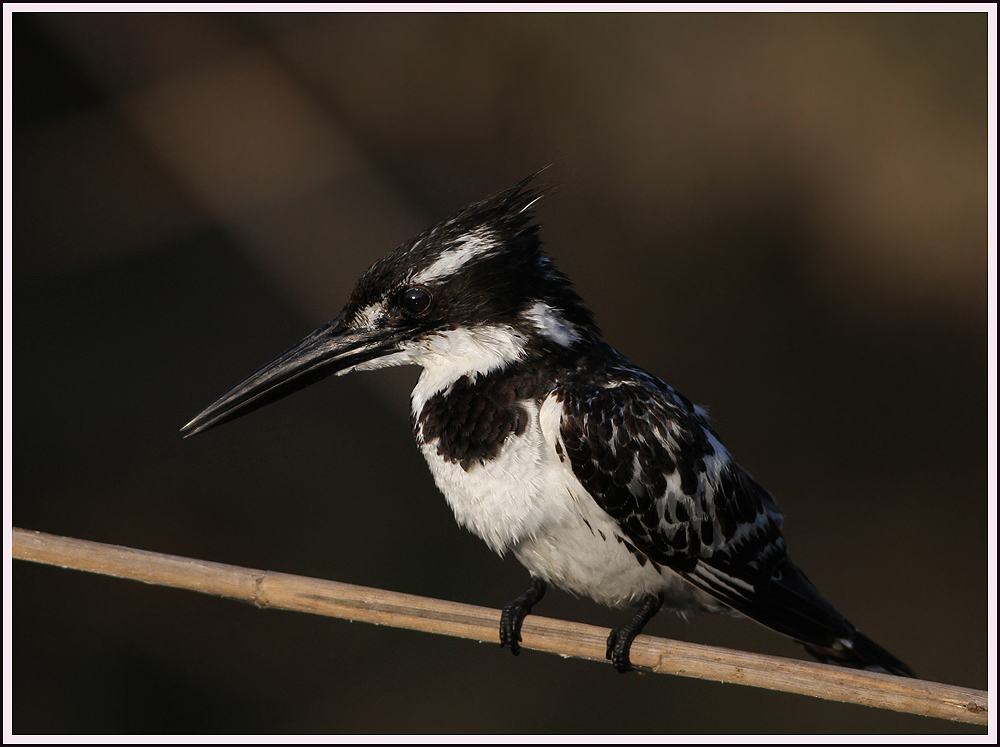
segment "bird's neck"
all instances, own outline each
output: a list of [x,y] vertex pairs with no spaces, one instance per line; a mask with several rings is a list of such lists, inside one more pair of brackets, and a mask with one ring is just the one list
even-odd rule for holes
[[442,332],[421,343],[421,351],[414,361],[423,367],[423,371],[411,395],[412,413],[417,417],[429,398],[453,386],[456,382],[464,377],[474,380],[482,375],[509,367],[525,359],[530,341],[511,327],[497,325],[472,328],[459,328]]
[[428,399],[451,388],[460,380],[472,383],[487,377],[537,378],[542,370],[558,368],[561,363],[570,365],[590,349],[604,346],[603,342],[588,333],[565,341],[555,342],[547,336],[541,336],[503,325],[486,326],[448,330],[422,342],[419,354],[413,357],[413,361],[423,367],[423,371],[411,395],[412,412],[415,417],[419,415]]

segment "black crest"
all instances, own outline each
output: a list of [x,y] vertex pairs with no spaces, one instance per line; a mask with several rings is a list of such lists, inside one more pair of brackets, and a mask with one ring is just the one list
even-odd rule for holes
[[[566,320],[581,330],[599,334],[590,311],[586,308],[566,276],[557,270],[544,252],[538,234],[539,228],[531,207],[552,190],[533,183],[539,171],[511,187],[466,207],[402,244],[387,256],[373,264],[359,281],[348,308],[359,309],[404,291],[414,284],[424,286],[435,296],[440,324],[444,328],[467,324],[494,324],[511,323],[532,304],[542,302],[559,311]],[[444,267],[443,272],[427,274],[435,267]],[[467,251],[468,261],[461,261],[463,251]],[[468,251],[470,245],[476,246],[476,252]]]

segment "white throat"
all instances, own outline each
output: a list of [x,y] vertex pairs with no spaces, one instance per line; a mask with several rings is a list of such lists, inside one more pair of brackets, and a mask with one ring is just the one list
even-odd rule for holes
[[428,399],[451,386],[465,375],[472,379],[522,359],[525,352],[526,338],[508,325],[491,325],[469,328],[461,328],[440,332],[414,344],[407,350],[410,362],[423,366],[423,371],[411,395],[412,412],[418,416]]

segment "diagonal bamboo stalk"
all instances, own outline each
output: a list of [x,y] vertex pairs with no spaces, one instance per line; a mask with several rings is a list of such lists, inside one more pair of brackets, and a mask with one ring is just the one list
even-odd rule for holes
[[[492,609],[347,584],[173,556],[13,528],[11,555],[15,558],[249,601],[261,607],[272,607],[496,643],[500,611]],[[634,666],[648,671],[741,684],[951,720],[988,725],[988,692],[972,689],[664,639],[640,635],[632,645],[631,658]],[[530,615],[522,628],[522,647],[605,663],[606,630],[593,626]]]

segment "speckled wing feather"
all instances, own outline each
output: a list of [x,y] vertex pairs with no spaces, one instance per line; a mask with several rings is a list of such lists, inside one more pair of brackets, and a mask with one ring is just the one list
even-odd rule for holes
[[905,674],[911,673],[900,661],[860,634],[815,588],[788,557],[781,529],[782,517],[771,495],[731,459],[702,413],[674,389],[647,374],[633,370],[597,383],[575,381],[556,389],[564,409],[559,432],[574,473],[600,507],[618,522],[626,540],[649,560],[674,570],[689,582],[739,612],[802,643],[820,660]]

